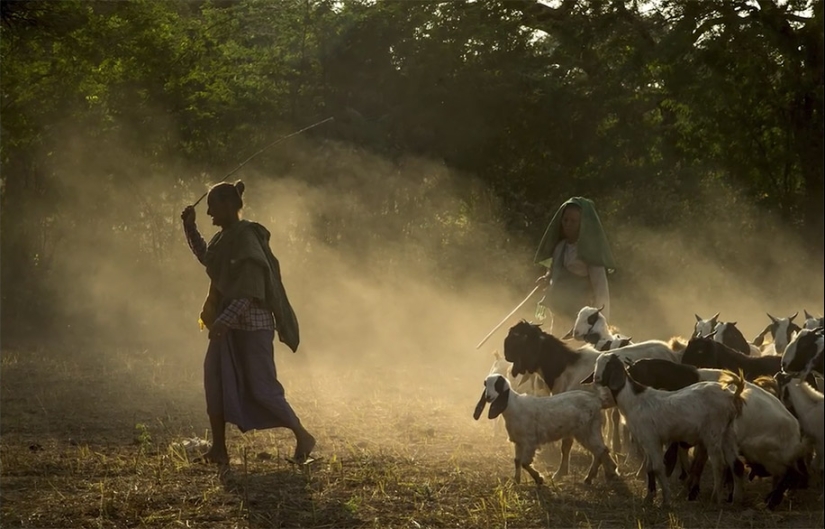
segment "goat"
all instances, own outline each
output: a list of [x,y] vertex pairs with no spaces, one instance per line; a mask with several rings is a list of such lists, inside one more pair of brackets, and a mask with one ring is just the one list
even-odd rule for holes
[[694,331],[691,337],[699,337],[706,336],[713,332],[717,324],[720,313],[718,311],[714,316],[709,319],[703,319],[697,314],[695,314],[696,321],[694,325]]
[[488,374],[500,374],[506,377],[513,388],[520,392],[536,395],[550,395],[550,390],[544,382],[538,373],[527,373],[517,376],[512,374],[512,364],[505,359],[498,350],[493,351],[494,361]]
[[786,373],[799,376],[804,379],[812,370],[823,377],[823,361],[825,346],[825,338],[821,327],[813,330],[803,329],[795,334],[783,353],[781,361],[781,370]]
[[681,362],[699,368],[716,368],[737,372],[741,369],[746,380],[750,381],[762,375],[772,375],[780,370],[782,358],[778,355],[768,355],[760,357],[754,357],[748,356],[708,337],[692,338],[689,342],[682,355]]
[[714,340],[724,344],[747,355],[759,356],[760,352],[759,348],[752,344],[748,343],[744,336],[736,326],[737,322],[718,322],[719,313],[717,312],[711,319],[704,320],[697,314],[695,314],[696,321],[692,337],[696,338],[714,335]]
[[753,340],[753,344],[758,347],[762,347],[766,335],[770,333],[773,339],[773,348],[776,354],[782,354],[790,341],[794,333],[801,330],[799,326],[792,322],[798,314],[798,312],[787,318],[776,318],[768,313],[771,323]]
[[[709,374],[699,372],[708,370],[700,370],[692,366],[680,364],[660,359],[641,359],[637,361],[628,360],[624,362],[627,366],[628,374],[636,381],[641,384],[658,390],[675,391],[703,380],[718,381],[720,370]],[[677,452],[682,466],[682,472],[680,479],[686,478],[688,469],[687,458],[687,453],[684,449]],[[582,380],[582,384],[593,383],[595,373],[591,372],[588,377]],[[641,476],[646,464],[643,460],[641,465],[636,473],[637,478]],[[668,475],[672,472],[669,468]]]
[[572,328],[562,339],[567,340],[573,338],[583,341],[591,345],[596,349],[600,351],[605,351],[623,347],[632,344],[632,338],[611,332],[611,326],[609,326],[605,317],[602,313],[603,308],[586,307],[581,308],[578,314]]
[[[584,346],[576,350],[570,349],[564,342],[542,330],[539,325],[522,320],[510,329],[504,341],[504,351],[505,359],[513,363],[513,375],[539,372],[554,395],[574,389],[582,389],[580,381],[592,371],[600,352],[589,346]],[[649,341],[616,350],[616,354],[623,358],[639,359],[649,357],[657,357],[675,361],[675,356],[665,342]],[[569,468],[569,454],[573,439],[564,439],[562,443],[562,459],[557,475],[562,476],[567,475]],[[615,444],[619,435],[614,435]]]
[[[745,385],[742,378],[731,374],[722,382],[700,382],[672,392],[658,390],[641,385],[631,377],[621,359],[615,353],[607,353],[598,358],[594,371],[594,384],[608,390],[627,421],[628,427],[645,454],[648,474],[648,491],[645,501],[652,501],[655,495],[657,478],[662,489],[663,506],[670,504],[670,490],[665,474],[662,449],[663,443],[682,442],[694,445],[700,443],[706,448],[714,471],[714,492],[719,503],[723,500],[722,481],[724,467],[730,469],[734,476],[734,499],[738,501],[742,494],[741,485],[743,469],[737,458],[735,438],[732,426],[733,420],[741,413],[743,401],[741,395]],[[728,391],[728,386],[735,386],[735,392]]]
[[[493,351],[494,361],[488,374],[499,374],[505,376],[512,387],[518,391],[528,394],[535,395],[549,395],[551,392],[538,373],[528,373],[517,376],[512,375],[512,364],[502,357],[500,351]],[[493,435],[496,435],[501,432],[502,424],[501,418],[494,421]]]
[[736,322],[719,322],[716,326],[713,332],[713,340],[724,344],[731,348],[749,356],[760,356],[761,352],[755,345],[748,343],[744,336],[736,326]]
[[802,309],[804,310],[805,321],[803,325],[803,329],[808,329],[813,330],[813,329],[825,327],[825,317],[816,317],[810,314],[806,310]]
[[[758,467],[763,475],[774,476],[773,491],[764,499],[771,510],[777,506],[788,488],[807,482],[807,474],[802,457],[805,447],[802,441],[798,422],[774,396],[753,384],[746,383],[743,397],[745,404],[741,415],[735,419],[734,426],[739,452],[752,468]],[[702,381],[721,381],[728,372],[717,369],[698,369],[692,366],[676,364],[655,359],[643,359],[628,365],[627,370],[631,378],[642,385],[666,391],[675,391]],[[666,454],[666,475],[670,475],[675,464],[674,450],[678,450],[678,455],[682,468],[680,479],[686,478],[687,456],[685,447],[674,443]],[[689,498],[694,499],[698,494],[698,486],[704,461],[695,463],[692,479],[694,485],[689,492]],[[581,383],[593,382],[593,374]]]
[[781,401],[797,418],[803,432],[815,440],[815,449],[816,455],[813,466],[821,478],[825,464],[825,412],[823,394],[818,392],[809,384],[784,373],[778,373],[774,376],[779,386]]
[[616,478],[616,467],[601,436],[602,420],[601,416],[602,402],[596,393],[584,391],[570,391],[557,395],[540,397],[521,394],[512,389],[503,375],[489,375],[484,381],[484,390],[476,406],[473,417],[478,420],[486,405],[490,403],[489,418],[493,419],[502,414],[510,440],[515,444],[515,470],[514,481],[520,484],[521,470],[525,469],[539,486],[544,482],[542,476],[531,466],[538,446],[564,438],[573,437],[594,456],[584,483],[589,484],[595,476],[600,466],[604,466],[606,479]]
[[[772,510],[782,501],[785,491],[791,488],[803,488],[807,486],[808,474],[804,459],[809,447],[803,438],[799,421],[776,397],[775,390],[765,381],[770,377],[758,377],[754,383],[746,382],[742,396],[744,403],[741,414],[734,420],[734,430],[739,453],[751,468],[750,480],[757,476],[772,476],[772,490],[764,499],[768,508]],[[694,499],[698,493],[698,485],[707,454],[701,449],[696,451],[693,467],[691,471],[694,487],[689,493],[689,499]]]
[[[602,312],[603,307],[597,308],[585,306],[578,313],[572,329],[561,339],[565,340],[575,338],[591,345],[598,351],[604,352],[633,345],[632,337],[625,337],[611,332],[611,328]],[[622,443],[620,433],[621,418],[618,409],[614,408],[610,420],[612,443],[612,448],[615,453],[620,452]],[[679,361],[674,355],[673,361]]]

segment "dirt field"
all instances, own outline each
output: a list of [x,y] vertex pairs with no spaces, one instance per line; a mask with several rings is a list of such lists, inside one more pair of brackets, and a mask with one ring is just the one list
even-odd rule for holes
[[[287,356],[280,347],[277,363],[291,402],[319,442],[316,453],[324,458],[303,472],[282,460],[294,447],[288,431],[274,430],[242,435],[230,427],[231,470],[221,477],[213,467],[190,463],[185,451],[175,449],[173,443],[193,436],[206,437],[208,425],[202,393],[201,353],[197,350],[183,360],[170,360],[159,352],[135,350],[129,346],[101,350],[55,345],[45,348],[32,347],[2,350],[2,432],[0,458],[2,465],[2,527],[72,528],[171,527],[337,527],[458,527],[462,528],[519,527],[640,528],[644,527],[803,528],[824,527],[820,489],[792,492],[775,512],[766,511],[760,500],[768,490],[768,482],[748,483],[746,505],[718,508],[709,501],[709,484],[704,484],[701,502],[689,503],[680,496],[670,511],[642,504],[643,484],[628,474],[609,486],[601,474],[591,487],[580,484],[590,458],[575,446],[570,477],[538,489],[525,473],[521,486],[512,484],[512,448],[486,418],[474,422],[471,415],[486,373],[475,366],[465,374],[432,366],[426,379],[420,370],[397,362],[369,369],[313,360],[312,352]],[[555,447],[548,458],[551,470],[558,464]],[[624,474],[632,472],[630,464],[619,467]],[[546,462],[537,467],[548,475]]]

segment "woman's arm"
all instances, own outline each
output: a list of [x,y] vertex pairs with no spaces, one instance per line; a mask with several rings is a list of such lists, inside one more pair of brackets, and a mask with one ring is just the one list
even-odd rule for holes
[[199,232],[193,214],[191,217],[185,218],[183,220],[184,233],[188,244],[193,253],[199,261],[203,264],[203,259],[207,249],[207,244]]
[[595,303],[596,307],[604,306],[602,313],[609,323],[610,301],[609,290],[606,271],[604,267],[598,266],[588,266],[588,271],[590,280],[593,290]]

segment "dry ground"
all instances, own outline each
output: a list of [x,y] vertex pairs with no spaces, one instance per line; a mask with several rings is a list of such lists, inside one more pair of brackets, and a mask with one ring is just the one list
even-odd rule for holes
[[[183,360],[170,360],[159,353],[121,349],[78,351],[64,345],[3,350],[0,455],[2,465],[0,525],[5,528],[132,527],[407,527],[497,527],[646,527],[803,528],[824,527],[819,489],[792,493],[775,512],[766,511],[759,500],[768,490],[766,482],[748,483],[745,506],[719,508],[709,502],[706,484],[701,502],[689,503],[680,497],[670,511],[642,504],[643,484],[627,474],[610,486],[600,476],[590,488],[580,483],[590,458],[576,446],[572,463],[573,476],[539,489],[526,476],[518,487],[511,482],[512,448],[504,438],[494,436],[490,420],[473,421],[471,416],[485,372],[438,371],[424,379],[399,362],[369,369],[312,361],[312,353],[279,357],[278,364],[290,401],[319,440],[317,453],[324,459],[303,472],[282,461],[294,446],[288,431],[274,430],[242,435],[230,428],[231,472],[220,477],[214,468],[190,463],[186,453],[171,444],[191,436],[207,436],[201,381],[201,358],[197,352]],[[555,469],[557,449],[552,450],[548,465]]]

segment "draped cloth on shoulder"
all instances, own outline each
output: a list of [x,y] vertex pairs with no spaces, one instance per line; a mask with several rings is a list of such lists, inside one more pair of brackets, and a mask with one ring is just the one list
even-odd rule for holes
[[578,257],[587,264],[591,266],[603,266],[609,274],[615,271],[615,265],[605,233],[593,202],[587,198],[579,197],[574,197],[567,200],[556,212],[546,230],[535,255],[534,262],[550,268],[552,264],[554,252],[561,238],[561,224],[563,211],[567,205],[574,204],[581,208],[581,222],[578,240],[576,244]]
[[[233,299],[247,298],[259,301],[273,313],[279,340],[290,348],[293,352],[297,351],[300,339],[297,318],[290,304],[282,281],[279,263],[269,247],[270,233],[265,227],[257,223],[245,220],[241,220],[233,225],[218,232],[210,241],[203,261],[211,281],[208,295],[201,314],[201,319],[207,327],[210,327],[219,314],[220,310]],[[251,262],[258,265],[264,270],[263,274],[240,273],[243,267]]]

